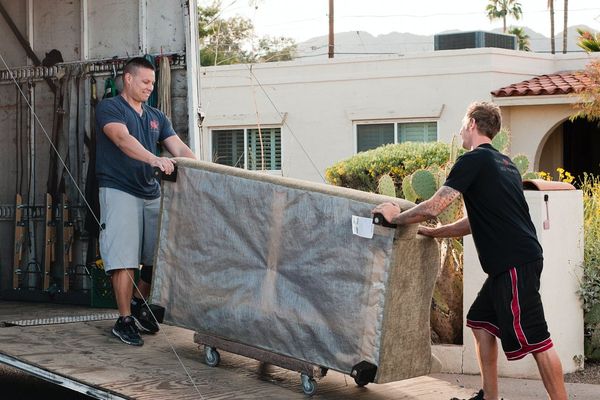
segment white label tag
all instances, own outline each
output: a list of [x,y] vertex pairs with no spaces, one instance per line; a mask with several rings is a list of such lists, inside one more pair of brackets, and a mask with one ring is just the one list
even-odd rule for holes
[[357,236],[365,238],[372,239],[374,230],[374,226],[371,218],[366,218],[353,215],[352,218],[352,233]]

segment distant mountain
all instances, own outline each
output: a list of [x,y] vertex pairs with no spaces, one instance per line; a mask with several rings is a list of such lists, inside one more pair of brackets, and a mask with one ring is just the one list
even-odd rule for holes
[[[353,31],[349,32],[335,33],[335,48],[336,58],[347,58],[351,57],[387,54],[405,54],[409,53],[433,51],[434,45],[434,36],[395,32],[387,34],[375,36],[363,31]],[[328,36],[319,36],[298,44],[297,58],[327,58]],[[540,52],[549,53],[551,46],[549,38],[526,27],[525,32],[529,35],[530,47],[534,52]],[[568,27],[568,36],[567,51],[582,51],[576,44],[578,36],[577,28],[591,30],[586,25]],[[562,31],[555,35],[556,53],[562,52]],[[460,32],[459,30],[442,32],[440,33]],[[491,32],[501,32],[501,29],[496,29]]]
[[[530,37],[530,46],[533,52],[551,52],[551,47],[550,38],[536,32],[526,27],[525,26],[525,31]],[[587,26],[583,25],[575,25],[577,26],[572,26],[567,29],[568,36],[567,39],[567,52],[578,51],[582,51],[582,49],[577,46],[577,40],[579,36],[577,29],[579,28],[585,30],[593,30]],[[555,49],[557,53],[562,53],[563,49],[563,40],[562,31],[555,34]],[[501,32],[501,28],[493,31],[496,32]]]

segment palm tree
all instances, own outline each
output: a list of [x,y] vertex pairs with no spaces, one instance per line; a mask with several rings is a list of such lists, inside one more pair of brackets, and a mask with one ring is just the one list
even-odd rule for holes
[[555,31],[554,20],[554,6],[553,1],[555,0],[548,0],[548,6],[550,13],[550,27],[551,31],[550,35],[551,43],[551,53],[555,55],[555,34],[554,29]]
[[568,27],[567,23],[568,19],[568,0],[564,0],[564,18],[563,27],[564,25],[563,34],[563,53],[567,54],[567,45]]
[[524,51],[531,51],[530,46],[529,37],[526,33],[523,27],[511,27],[508,31],[509,35],[510,34],[516,35],[518,44],[518,49]]
[[521,18],[522,14],[521,4],[515,0],[489,0],[489,3],[486,8],[488,18],[492,21],[495,19],[503,19],[503,31],[505,34],[507,30],[506,21],[507,16],[512,16],[517,20]]
[[577,45],[589,53],[592,52],[600,52],[600,32],[594,33],[580,29],[577,29],[579,36]]

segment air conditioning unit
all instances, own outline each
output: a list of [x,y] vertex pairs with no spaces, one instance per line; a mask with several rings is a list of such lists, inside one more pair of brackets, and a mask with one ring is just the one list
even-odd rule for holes
[[434,50],[447,50],[489,47],[517,50],[517,38],[515,35],[480,31],[471,31],[469,32],[464,32],[437,34],[434,37]]

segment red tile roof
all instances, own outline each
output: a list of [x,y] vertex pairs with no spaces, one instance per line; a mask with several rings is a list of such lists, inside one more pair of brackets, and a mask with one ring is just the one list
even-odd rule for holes
[[491,92],[492,96],[499,97],[524,96],[547,95],[562,95],[580,91],[582,88],[591,84],[589,77],[582,71],[573,71],[571,72],[562,72],[554,74],[536,76],[530,79],[501,88]]

